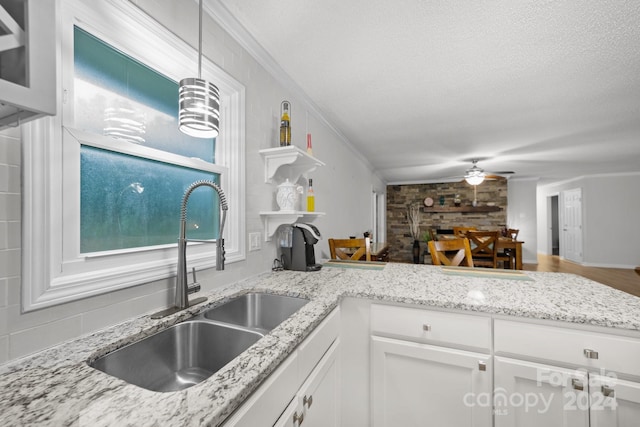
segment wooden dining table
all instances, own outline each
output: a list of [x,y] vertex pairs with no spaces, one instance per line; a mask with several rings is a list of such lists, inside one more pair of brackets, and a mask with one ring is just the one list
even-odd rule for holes
[[515,270],[523,270],[522,259],[522,244],[525,242],[507,237],[499,237],[497,246],[499,251],[503,251],[506,249],[513,250],[514,254],[515,262]]

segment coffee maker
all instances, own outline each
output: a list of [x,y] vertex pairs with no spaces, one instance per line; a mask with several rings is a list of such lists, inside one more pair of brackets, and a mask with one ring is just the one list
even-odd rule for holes
[[299,271],[317,271],[321,269],[322,264],[316,264],[314,246],[321,237],[319,230],[314,225],[303,223],[293,223],[295,224],[280,226],[279,237],[279,248],[284,269]]

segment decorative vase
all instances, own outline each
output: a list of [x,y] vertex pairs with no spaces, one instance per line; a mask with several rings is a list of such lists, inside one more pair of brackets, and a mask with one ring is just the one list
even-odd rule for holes
[[277,203],[281,211],[295,211],[298,203],[299,195],[302,193],[303,189],[302,187],[290,182],[287,178],[286,181],[280,184],[278,187],[276,198]]
[[420,247],[419,240],[414,240],[413,247],[413,262],[414,264],[418,264],[420,261]]

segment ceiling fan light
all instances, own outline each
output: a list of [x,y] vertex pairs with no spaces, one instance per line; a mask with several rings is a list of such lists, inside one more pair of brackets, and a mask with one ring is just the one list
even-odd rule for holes
[[179,128],[181,132],[194,137],[205,138],[216,138],[219,132],[219,92],[217,87],[213,84],[203,79],[197,78],[185,78],[180,81],[179,94]]
[[480,176],[475,176],[471,177],[466,177],[465,180],[468,184],[473,185],[475,186],[480,184],[484,181],[484,177]]
[[481,174],[472,174],[465,176],[465,180],[468,184],[476,186],[480,184],[484,181],[484,177],[485,178],[483,173],[479,173]]

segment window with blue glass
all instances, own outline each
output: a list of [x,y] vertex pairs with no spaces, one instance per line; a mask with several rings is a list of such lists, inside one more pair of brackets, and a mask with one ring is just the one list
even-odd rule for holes
[[[177,122],[178,84],[172,80],[79,28],[74,27],[74,124],[77,129],[117,139],[112,149],[82,144],[80,152],[81,189],[80,194],[80,253],[91,253],[170,244],[177,242],[182,195],[186,188],[196,180],[207,179],[219,183],[220,175],[209,170],[185,166],[185,159],[197,158],[215,165],[215,139],[192,138],[179,132]],[[195,191],[190,198],[187,236],[199,239],[212,239],[217,237],[218,201],[206,187]],[[169,154],[159,156],[157,150]]]

